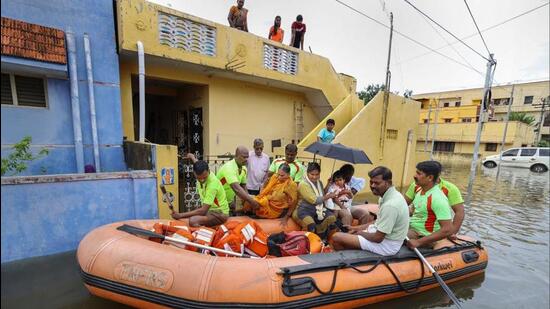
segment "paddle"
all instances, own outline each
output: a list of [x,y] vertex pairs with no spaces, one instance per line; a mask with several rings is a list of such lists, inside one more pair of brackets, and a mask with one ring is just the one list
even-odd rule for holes
[[238,257],[250,258],[254,258],[256,257],[247,254],[243,254],[212,247],[182,240],[167,236],[155,233],[151,231],[130,225],[124,224],[116,229],[122,231],[135,235],[144,236],[152,238],[157,238],[162,240],[166,240],[171,242],[196,247],[202,249],[209,250],[215,252],[221,253]]
[[174,208],[171,201],[170,196],[168,195],[164,185],[162,184],[161,183],[160,188],[167,202],[170,209],[170,210],[174,211]]
[[[420,252],[417,248],[413,249],[416,254],[428,268],[432,274],[436,279],[442,288],[447,294],[451,299],[456,306],[458,308],[462,308],[459,302],[459,301],[451,290],[446,284],[436,271]],[[406,240],[409,241],[409,237],[406,237]]]

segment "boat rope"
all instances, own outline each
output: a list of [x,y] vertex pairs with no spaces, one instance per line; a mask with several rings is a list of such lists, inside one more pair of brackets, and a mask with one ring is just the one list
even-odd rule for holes
[[423,281],[424,277],[424,263],[418,258],[419,263],[420,261],[421,269],[421,276],[416,285],[416,286],[410,289],[406,289],[393,270],[385,260],[383,260],[383,263],[390,272],[396,281],[398,285],[404,292],[409,293],[413,293],[417,292],[421,285]]

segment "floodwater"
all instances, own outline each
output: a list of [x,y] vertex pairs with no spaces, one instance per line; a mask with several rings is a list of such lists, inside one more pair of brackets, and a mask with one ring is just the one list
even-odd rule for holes
[[[466,219],[461,232],[479,239],[488,250],[489,256],[489,263],[485,274],[454,284],[449,285],[462,302],[464,308],[549,308],[549,218],[550,198],[549,173],[535,174],[527,170],[511,168],[501,170],[497,178],[497,169],[479,168],[475,183],[471,206],[466,206]],[[122,305],[91,296],[83,286],[75,258],[75,251],[56,255],[3,264],[1,276],[2,289],[1,304],[2,308],[128,308]],[[443,308],[452,306],[451,301],[441,289],[434,289],[430,291],[375,305],[368,308]],[[457,185],[465,193],[467,186],[469,166],[443,162],[445,167],[443,177]]]

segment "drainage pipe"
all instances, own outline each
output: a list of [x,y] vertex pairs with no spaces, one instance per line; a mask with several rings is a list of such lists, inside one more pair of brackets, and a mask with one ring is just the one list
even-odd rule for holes
[[144,54],[144,50],[143,45],[141,41],[137,41],[138,59],[139,86],[139,141],[144,143],[145,139],[145,73]]
[[80,114],[78,82],[77,73],[76,44],[74,34],[69,28],[66,33],[67,40],[69,67],[70,86],[71,102],[73,123],[73,127],[75,150],[77,173],[84,173],[84,159],[82,137],[81,123]]
[[86,66],[88,87],[89,101],[90,107],[91,127],[92,131],[93,147],[94,159],[96,172],[101,172],[99,150],[98,135],[96,117],[96,111],[95,102],[93,72],[92,67],[91,54],[91,50],[89,37],[86,32],[84,35],[84,47],[86,62]]

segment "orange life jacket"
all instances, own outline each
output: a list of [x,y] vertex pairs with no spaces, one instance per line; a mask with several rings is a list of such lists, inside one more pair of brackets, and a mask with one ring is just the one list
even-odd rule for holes
[[[246,253],[254,256],[263,257],[267,254],[267,235],[255,221],[237,222],[231,221],[224,224],[220,225],[214,236],[211,246],[229,251],[240,253]],[[219,256],[225,256],[225,254],[217,253],[215,254]]]

